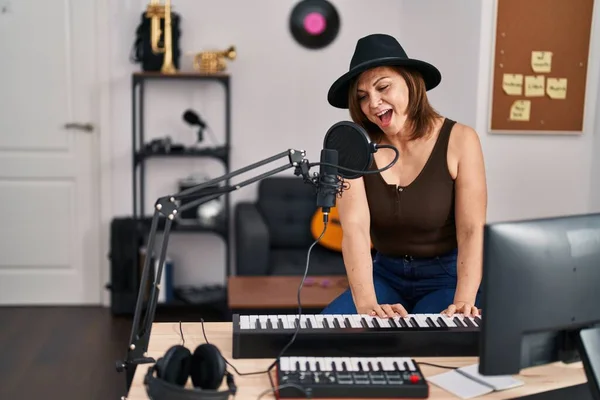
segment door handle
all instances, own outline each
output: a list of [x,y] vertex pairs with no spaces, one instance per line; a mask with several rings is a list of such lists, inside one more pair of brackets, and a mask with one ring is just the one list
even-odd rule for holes
[[94,128],[92,124],[90,123],[77,123],[74,122],[70,123],[66,123],[64,126],[65,129],[75,129],[82,130],[87,132],[91,132]]

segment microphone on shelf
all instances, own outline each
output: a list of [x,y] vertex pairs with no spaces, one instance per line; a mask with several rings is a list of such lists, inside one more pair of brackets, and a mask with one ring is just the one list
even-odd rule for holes
[[341,187],[341,181],[338,175],[338,170],[337,166],[338,162],[338,152],[335,150],[325,148],[321,150],[320,163],[330,164],[328,165],[320,164],[320,171],[317,186],[317,207],[322,207],[323,218],[323,222],[327,223],[330,210],[331,207],[335,207],[336,203],[336,197]]
[[195,111],[189,109],[184,112],[183,116],[183,120],[190,125],[199,127],[198,132],[198,142],[202,142],[203,138],[203,131],[206,127],[206,124]]

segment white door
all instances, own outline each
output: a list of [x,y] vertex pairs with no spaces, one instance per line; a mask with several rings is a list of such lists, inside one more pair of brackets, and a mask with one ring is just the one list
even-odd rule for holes
[[[0,145],[0,304],[70,304],[99,303],[101,294],[98,222],[99,182],[95,161],[98,155],[94,145],[98,135],[95,98],[98,90],[95,80],[95,39],[94,0],[0,0]],[[68,128],[64,126],[72,123],[84,125]],[[85,124],[91,124],[92,130],[85,130]]]

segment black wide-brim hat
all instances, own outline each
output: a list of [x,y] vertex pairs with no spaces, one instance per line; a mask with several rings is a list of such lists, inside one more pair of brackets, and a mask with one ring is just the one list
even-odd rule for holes
[[372,68],[382,66],[396,66],[409,68],[419,72],[422,76],[425,82],[426,90],[430,90],[438,86],[441,81],[441,73],[436,67],[427,62],[421,60],[409,58],[405,51],[395,38],[389,35],[383,34],[372,34],[359,39],[350,63],[349,71],[336,80],[329,89],[328,96],[328,102],[333,106],[339,108],[348,108],[348,94],[350,85],[353,79],[365,71]]

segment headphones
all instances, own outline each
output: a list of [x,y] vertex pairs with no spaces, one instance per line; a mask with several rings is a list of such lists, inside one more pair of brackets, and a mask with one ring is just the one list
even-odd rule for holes
[[[163,357],[158,359],[154,365],[149,368],[144,380],[146,391],[150,399],[157,400],[169,399],[178,400],[206,399],[215,400],[227,400],[231,394],[235,396],[237,390],[233,375],[226,370],[226,362],[217,347],[208,343],[198,345],[193,354],[186,347],[179,345],[169,348]],[[229,390],[217,391],[225,376]],[[195,389],[186,389],[185,384],[190,376]]]

